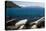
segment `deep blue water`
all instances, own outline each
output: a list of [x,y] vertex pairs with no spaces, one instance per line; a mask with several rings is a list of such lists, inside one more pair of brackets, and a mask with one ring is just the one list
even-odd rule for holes
[[45,11],[44,8],[40,7],[26,7],[24,8],[6,8],[6,16],[44,16]]
[[44,16],[45,12],[44,8],[38,7],[27,7],[23,8],[6,8],[6,16],[9,16],[11,18],[7,19],[6,20],[6,21],[11,19],[16,18],[15,22],[16,21],[19,21],[25,19],[29,20],[27,22],[27,23],[31,22],[36,21],[42,17]]

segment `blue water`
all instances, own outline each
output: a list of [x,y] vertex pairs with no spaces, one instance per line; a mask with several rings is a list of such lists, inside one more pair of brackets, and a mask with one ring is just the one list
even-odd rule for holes
[[44,16],[44,12],[45,12],[44,8],[40,7],[27,7],[23,8],[6,8],[6,16]]

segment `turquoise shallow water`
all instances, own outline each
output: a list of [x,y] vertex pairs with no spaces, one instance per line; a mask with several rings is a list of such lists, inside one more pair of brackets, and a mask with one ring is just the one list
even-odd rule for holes
[[27,7],[23,8],[6,8],[6,16],[44,16],[44,12],[45,12],[44,8],[38,7]]

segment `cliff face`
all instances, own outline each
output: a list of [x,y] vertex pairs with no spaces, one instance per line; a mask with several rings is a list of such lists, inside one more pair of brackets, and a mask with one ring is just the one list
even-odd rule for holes
[[5,4],[6,8],[17,8],[15,7],[20,8],[19,6],[10,1],[6,1]]

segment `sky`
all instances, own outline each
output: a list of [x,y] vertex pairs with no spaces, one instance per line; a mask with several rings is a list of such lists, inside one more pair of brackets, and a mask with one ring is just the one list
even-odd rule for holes
[[[22,7],[26,7],[26,6],[40,6],[40,7],[44,7],[44,4],[43,4],[45,0],[7,0],[7,1],[13,1],[16,4]],[[36,2],[35,4],[34,3],[31,3],[31,2]],[[42,2],[42,3],[37,3],[37,2]],[[20,2],[16,2],[16,1],[20,1]],[[30,2],[30,3],[29,2]]]
[[37,1],[44,2],[46,0],[8,0],[11,1],[27,1],[29,2],[34,1],[32,2]]
[[18,5],[22,7],[26,7],[33,6],[37,6],[44,7],[44,3],[42,2],[30,2],[18,1],[12,1],[13,3]]

